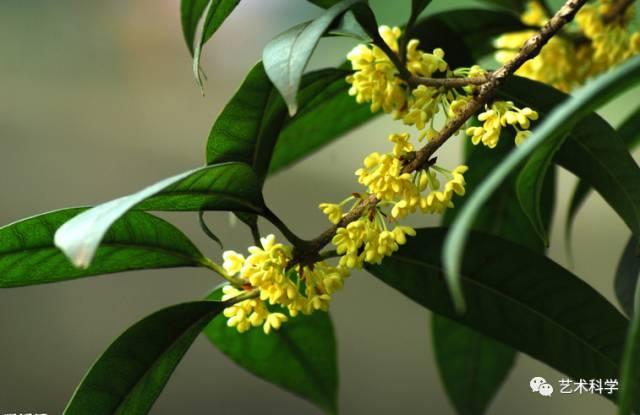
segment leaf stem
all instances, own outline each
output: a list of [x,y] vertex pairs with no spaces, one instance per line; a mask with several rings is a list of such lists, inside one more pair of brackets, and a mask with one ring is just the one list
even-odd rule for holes
[[224,268],[207,257],[203,257],[200,261],[200,264],[204,267],[209,269],[213,271],[219,275],[230,283],[236,287],[241,287],[246,283],[242,279],[229,275],[224,269]]
[[275,213],[265,206],[264,210],[261,213],[262,216],[273,224],[277,228],[294,247],[299,249],[304,247],[304,246],[308,245],[308,241],[306,241],[299,237],[287,227],[287,226]]

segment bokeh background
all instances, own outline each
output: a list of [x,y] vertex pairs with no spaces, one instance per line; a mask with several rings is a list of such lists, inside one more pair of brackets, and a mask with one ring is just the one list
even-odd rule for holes
[[[0,225],[53,209],[102,202],[134,191],[160,179],[203,164],[206,138],[214,119],[256,60],[267,40],[288,27],[317,15],[320,10],[302,0],[244,0],[204,50],[203,66],[209,78],[203,98],[192,77],[190,60],[179,26],[179,0],[113,0],[106,2],[71,0],[1,0],[0,9]],[[51,285],[0,290],[0,413],[27,412],[60,413],[85,371],[112,340],[131,324],[161,307],[199,298],[220,281],[204,270],[179,269],[110,275]],[[356,272],[332,306],[340,365],[340,407],[344,414],[385,414],[397,411],[407,414],[454,414],[439,380],[432,352],[428,312],[369,275]],[[205,338],[199,338],[181,363],[151,413],[160,414],[248,413],[317,414],[315,407],[247,373],[217,351]],[[317,206],[318,202],[339,200],[358,188],[353,173],[366,152],[387,148],[386,135],[402,127],[380,118],[268,181],[265,192],[268,203],[301,235],[311,238],[328,225]],[[592,195],[578,217],[574,234],[575,272],[613,301],[612,275],[629,231],[598,195]],[[543,376],[555,383],[563,375],[522,354],[510,376],[488,411],[492,414],[612,414],[615,407],[603,398],[557,394],[548,399],[530,392],[528,384],[532,376]],[[562,171],[550,257],[568,267],[562,235],[566,206],[575,178]],[[244,250],[251,240],[244,226],[231,227],[227,213],[211,213],[206,217],[229,249]],[[350,40],[324,40],[311,63],[314,68],[339,62],[353,45]],[[206,253],[216,258],[221,252],[200,232],[194,214],[162,215],[183,228]],[[400,24],[407,15],[409,1],[371,1],[381,23]],[[615,126],[637,101],[637,89],[601,111]],[[440,158],[446,166],[459,161],[461,140],[452,140]],[[443,7],[446,0],[435,0],[430,12]],[[438,218],[425,218],[421,223],[435,225]],[[457,1],[456,5],[474,5],[473,1]]]

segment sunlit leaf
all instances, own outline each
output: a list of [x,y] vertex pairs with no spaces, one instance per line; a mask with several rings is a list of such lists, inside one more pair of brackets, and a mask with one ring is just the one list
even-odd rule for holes
[[286,102],[291,116],[295,114],[298,108],[297,103],[297,95],[303,73],[314,50],[320,39],[329,29],[336,19],[355,4],[364,0],[344,0],[328,8],[323,14],[314,20],[297,25],[272,39],[265,47],[263,53],[263,59],[265,71]]
[[170,211],[231,210],[258,212],[262,209],[263,203],[256,178],[250,167],[241,163],[225,163],[205,167],[183,173],[161,181],[136,193],[101,204],[78,215],[60,227],[55,235],[55,243],[77,267],[88,267],[91,263],[95,253],[106,232],[116,220],[132,209]]
[[142,212],[130,212],[117,219],[104,237],[97,251],[92,265],[85,269],[79,269],[73,266],[59,249],[54,244],[54,233],[59,226],[86,210],[85,208],[74,208],[51,212],[28,218],[0,228],[0,288],[49,283],[90,276],[134,270],[187,266],[201,266],[204,257],[188,238],[175,227],[161,219]]

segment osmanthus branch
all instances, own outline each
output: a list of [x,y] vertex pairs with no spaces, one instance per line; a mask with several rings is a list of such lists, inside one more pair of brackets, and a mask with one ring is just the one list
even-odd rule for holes
[[[422,169],[426,165],[433,154],[450,138],[479,110],[492,99],[498,87],[524,63],[538,55],[543,46],[565,25],[572,20],[579,9],[585,4],[587,0],[568,0],[556,13],[538,32],[528,39],[515,57],[495,71],[487,75],[487,79],[479,84],[479,91],[456,116],[450,119],[434,138],[415,153],[415,157],[405,165],[404,172],[411,172]],[[319,258],[319,251],[332,240],[338,228],[345,227],[350,223],[360,218],[367,210],[375,207],[379,201],[374,195],[370,194],[343,216],[340,222],[328,229],[316,238],[310,241],[296,241],[291,241],[294,246],[294,261],[300,263],[312,261]],[[398,56],[387,47],[382,50],[387,53],[394,64],[399,65],[400,76],[407,81],[411,80],[411,75],[400,63]],[[432,80],[422,82],[434,82]]]
[[611,23],[620,17],[623,16],[627,9],[635,0],[619,0],[613,4],[609,10],[606,14],[602,16],[602,21],[605,23]]

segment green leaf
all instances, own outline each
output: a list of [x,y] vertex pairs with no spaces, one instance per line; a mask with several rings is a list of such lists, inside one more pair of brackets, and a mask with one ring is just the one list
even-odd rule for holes
[[[526,9],[526,5],[528,0],[480,0],[480,1],[501,7],[511,10],[519,14]],[[543,4],[546,0],[542,0]]]
[[[354,98],[348,95],[349,86],[344,79],[348,72],[343,75],[337,70],[326,70],[326,79],[317,81],[319,88],[309,95],[314,98],[304,105],[305,87],[301,88],[299,95],[300,108],[296,116],[286,121],[277,141],[269,171],[273,173],[281,170],[306,157],[341,136],[381,114],[371,113],[368,105],[357,104]],[[443,47],[446,52],[446,59],[453,66],[470,66],[474,61],[470,51],[476,52],[480,43],[490,45],[490,40],[498,33],[523,27],[518,18],[509,13],[478,9],[464,9],[439,13],[423,19],[415,25],[411,36],[419,39],[423,50],[431,50],[437,47]],[[313,89],[314,83],[308,88]],[[336,117],[336,113],[342,116]]]
[[615,274],[614,285],[616,296],[625,313],[629,316],[634,315],[634,310],[635,306],[634,299],[634,294],[636,291],[636,287],[640,273],[640,250],[637,239],[633,236],[631,236],[625,248],[621,257]]
[[207,163],[211,164],[230,161],[243,162],[252,166],[261,183],[264,181],[276,140],[286,116],[286,110],[283,102],[264,71],[263,65],[259,62],[251,70],[236,93],[223,110],[215,122],[210,133],[207,145]]
[[[199,86],[202,87],[200,64],[202,49],[205,44],[214,34],[239,3],[240,0],[209,0],[207,7],[207,14],[202,29],[200,38],[195,44],[194,48],[190,50],[193,56],[193,72]],[[200,10],[199,4],[196,10]],[[199,14],[201,16],[204,11]],[[184,26],[184,18],[183,23]]]
[[511,370],[515,359],[515,353],[513,349],[461,324],[444,317],[434,314],[432,320],[432,328],[433,344],[439,371],[449,397],[459,415],[477,415],[485,413],[487,406]]
[[181,304],[163,309],[143,319],[128,329],[116,339],[95,363],[84,377],[64,411],[65,415],[77,415],[147,414],[158,397],[176,367],[204,326],[228,304],[214,301],[201,301]]
[[0,228],[0,288],[4,288],[56,282],[83,277],[134,270],[187,266],[201,266],[204,257],[186,236],[170,224],[161,219],[142,212],[130,212],[117,219],[105,235],[97,250],[93,264],[85,269],[75,268],[67,259],[63,253],[54,246],[54,233],[57,228],[86,209],[82,207],[51,212],[28,218]]
[[[591,192],[592,188],[588,183],[583,180],[579,180],[573,192],[567,214],[565,226],[565,240],[569,243],[573,225],[576,216],[579,209]],[[617,130],[617,135],[627,146],[629,150],[635,149],[640,143],[640,107],[626,118]]]
[[381,265],[367,267],[370,272],[411,299],[439,314],[465,325],[527,354],[576,379],[613,378],[617,377],[628,322],[621,313],[600,294],[582,280],[544,256],[520,245],[496,237],[474,232],[469,232],[470,249],[466,251],[461,267],[461,284],[467,295],[467,313],[458,313],[448,293],[448,286],[442,275],[445,271],[441,249],[449,228],[419,229],[417,235],[392,256],[385,259]]
[[204,13],[210,0],[181,0],[180,8],[181,16],[181,22],[184,38],[190,53],[193,57],[194,49],[195,37],[197,30],[198,24]]
[[413,18],[417,18],[431,2],[433,0],[412,0],[411,5],[411,15]]
[[[338,376],[336,346],[332,323],[328,314],[324,312],[316,312],[308,316],[302,315],[292,318],[279,329],[266,336],[260,327],[241,334],[234,329],[226,326],[226,319],[223,315],[216,317],[203,331],[215,346],[239,365],[262,379],[277,385],[313,403],[328,413],[337,413],[337,396]],[[208,298],[220,298],[219,290]]]
[[54,241],[77,267],[88,267],[104,235],[114,222],[131,209],[146,210],[181,211],[220,210],[237,210],[253,212],[260,212],[263,202],[256,178],[249,166],[241,163],[223,163],[192,170],[161,181],[138,192],[97,206],[75,217],[60,227],[56,233]]
[[[312,73],[306,76],[315,75],[316,79],[300,91],[299,95],[301,106],[296,116],[288,120],[279,135],[273,152],[269,172],[274,173],[307,156],[330,142],[334,139],[369,120],[373,117],[368,106],[357,104],[354,98],[348,95],[350,85],[345,81],[346,71],[337,69],[330,69]],[[334,114],[341,114],[339,118]]]
[[[464,310],[464,299],[461,292],[459,268],[467,236],[476,215],[490,196],[510,173],[517,167],[543,142],[552,142],[570,131],[575,124],[601,105],[640,80],[640,57],[632,59],[588,84],[546,117],[523,144],[509,155],[499,167],[493,170],[476,193],[470,199],[451,228],[444,250],[447,281],[450,287],[456,307],[460,310]],[[594,185],[616,210],[635,233],[639,235],[640,227],[640,180],[633,181],[633,177],[640,175],[640,170],[635,163],[627,164],[623,160],[615,165],[615,171],[605,171],[607,181],[616,183],[615,189],[607,189]],[[602,153],[593,153],[594,149],[607,150],[616,140],[593,140],[591,148],[582,141],[570,140],[566,143],[576,143],[570,148],[574,153],[566,152],[566,145],[560,149],[558,156],[569,169],[575,172],[579,171],[581,177],[589,177],[594,172],[584,170],[585,160],[592,161],[594,165],[601,166]],[[638,188],[634,193],[627,193],[627,187]],[[590,177],[596,181],[605,182],[596,177]]]
[[265,71],[286,102],[291,116],[297,112],[297,95],[303,73],[321,37],[328,31],[331,26],[341,15],[355,4],[365,0],[344,0],[328,8],[323,14],[314,20],[297,25],[272,39],[265,47],[263,53],[263,59]]
[[[509,373],[515,359],[515,350],[472,329],[434,313],[432,317],[432,333],[435,357],[446,392],[459,414],[483,414]],[[544,247],[528,219],[524,214],[518,201],[515,188],[517,175],[513,173],[491,197],[489,204],[492,208],[479,214],[474,224],[474,230],[480,230],[526,246],[538,252],[544,252]],[[487,172],[496,167],[513,148],[514,134],[509,131],[504,131],[496,149],[490,149],[484,146],[474,146],[467,140],[468,155],[465,164],[469,166],[469,170],[465,175],[467,196],[472,194],[483,181]],[[546,228],[550,225],[554,202],[555,186],[555,170],[551,169],[545,182],[544,203],[544,215]],[[445,225],[450,224],[466,201],[466,197],[456,201],[456,209],[447,210],[443,221]]]
[[[634,408],[637,409],[640,402],[638,398],[638,390],[640,389],[636,381],[640,375],[640,311],[638,305],[640,302],[640,284],[636,284],[634,293],[635,300],[632,314],[632,319],[626,341],[620,374],[620,386],[618,415],[631,415]],[[637,256],[631,260],[630,266],[635,269],[636,283],[637,282],[639,266],[640,262]],[[637,240],[633,240],[633,247],[637,254]]]

